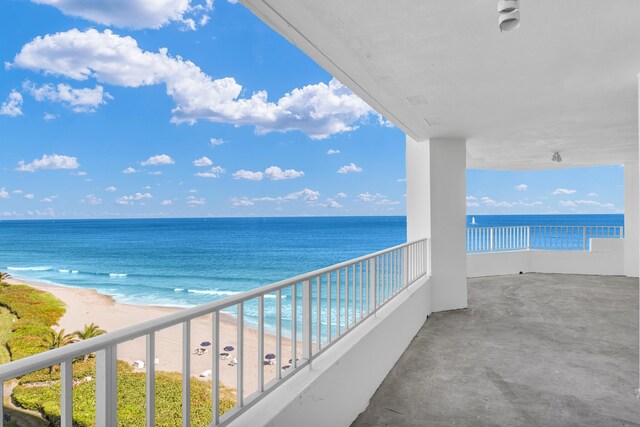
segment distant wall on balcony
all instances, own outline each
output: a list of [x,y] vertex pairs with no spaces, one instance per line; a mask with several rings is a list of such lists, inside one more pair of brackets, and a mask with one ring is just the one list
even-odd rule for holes
[[624,239],[591,239],[591,250],[587,252],[577,251],[549,251],[527,250],[504,252],[467,254],[467,277],[477,277],[534,272],[543,273],[606,275],[624,275]]

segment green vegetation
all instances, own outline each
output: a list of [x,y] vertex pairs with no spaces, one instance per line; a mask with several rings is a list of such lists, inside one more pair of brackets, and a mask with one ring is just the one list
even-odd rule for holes
[[[14,389],[13,396],[16,403],[25,408],[41,412],[46,420],[53,425],[59,425],[60,411],[59,401],[60,393],[59,374],[55,374],[48,379],[41,375],[22,378],[20,385]],[[145,374],[141,372],[134,372],[130,366],[119,360],[118,365],[118,421],[121,426],[141,426],[145,424]],[[73,394],[74,425],[85,427],[95,425],[95,361],[74,363],[74,375],[75,382]],[[182,376],[178,373],[156,372],[156,425],[171,427],[181,424],[181,392]],[[192,406],[191,423],[197,426],[211,424],[212,386],[210,381],[201,381],[191,378]],[[224,413],[235,405],[235,398],[232,390],[221,385],[220,413]],[[91,377],[90,381],[85,381],[85,377]]]
[[[26,357],[50,349],[58,348],[80,339],[89,339],[106,332],[93,323],[86,325],[83,330],[67,335],[63,329],[58,332],[52,329],[65,312],[64,304],[52,295],[25,285],[9,285],[2,282],[5,277],[0,271],[0,363]],[[40,412],[49,425],[60,426],[60,371],[54,367],[20,377],[18,386],[13,390],[12,401],[24,409]],[[145,372],[134,372],[131,366],[122,361],[118,361],[118,410],[119,426],[145,426]],[[95,426],[95,361],[87,357],[73,361],[73,426]],[[156,426],[173,426],[181,424],[182,377],[180,373],[156,372]],[[206,425],[211,422],[212,386],[211,381],[201,381],[191,378],[192,425]],[[235,406],[235,395],[233,390],[220,384],[220,414]]]
[[55,325],[65,312],[64,305],[60,300],[50,294],[25,285],[10,285],[0,282],[0,306],[4,307],[18,318],[13,324],[11,336],[6,340],[6,345],[11,355],[11,360],[17,360],[46,350],[43,338],[49,336],[52,330],[51,326]]
[[0,364],[8,363],[11,360],[11,356],[7,347],[6,344],[11,335],[14,323],[16,317],[8,309],[4,307],[0,307]]

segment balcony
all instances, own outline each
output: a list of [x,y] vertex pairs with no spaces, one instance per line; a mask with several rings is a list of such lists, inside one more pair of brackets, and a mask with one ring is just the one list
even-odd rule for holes
[[594,425],[636,425],[640,417],[640,403],[634,393],[638,377],[638,280],[632,278],[543,274],[469,279],[469,309],[460,311],[434,313],[419,331],[408,348],[374,395],[368,408],[354,421],[353,426],[400,425],[449,425]]

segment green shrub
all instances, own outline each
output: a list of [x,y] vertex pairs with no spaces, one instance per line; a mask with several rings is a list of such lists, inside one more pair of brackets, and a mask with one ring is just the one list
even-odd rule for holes
[[[118,424],[122,426],[145,426],[145,373],[135,372],[126,363],[118,361]],[[182,377],[180,373],[156,372],[156,425],[171,427],[181,424],[181,403]],[[40,412],[51,425],[58,426],[60,421],[60,383],[56,380],[45,386],[30,386],[23,383],[14,389],[13,398],[16,403],[25,408]],[[73,415],[74,425],[86,427],[95,425],[95,361],[89,361],[83,366],[80,362],[74,365],[74,378],[83,378],[90,375],[93,379],[73,386]],[[211,423],[212,388],[211,381],[201,381],[191,378],[191,421],[193,426],[203,426]],[[235,405],[235,399],[232,391],[221,385],[220,414],[224,413]],[[76,375],[76,365],[83,375]]]

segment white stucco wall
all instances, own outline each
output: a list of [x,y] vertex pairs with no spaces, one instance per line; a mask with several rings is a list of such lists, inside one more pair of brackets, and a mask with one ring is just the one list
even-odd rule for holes
[[624,275],[625,270],[624,261],[624,239],[591,239],[591,251],[587,252],[553,251],[543,251],[529,250],[505,252],[470,254],[467,257],[467,277],[480,277],[487,276],[533,272],[544,273],[577,274],[606,275]]
[[639,205],[640,187],[640,177],[639,173],[638,162],[629,162],[624,164],[624,214],[625,238],[624,261],[624,274],[631,277],[638,277],[640,268],[640,209]]
[[367,407],[371,397],[424,323],[430,311],[431,281],[424,277],[380,309],[374,317],[369,318],[313,361],[312,366],[304,368],[230,424],[234,426],[252,426],[304,427],[347,426]]

